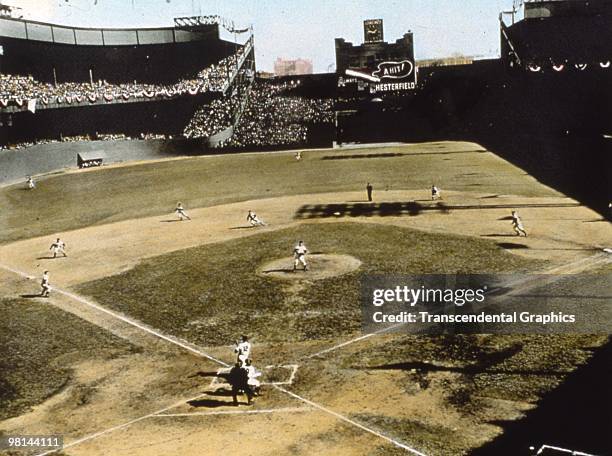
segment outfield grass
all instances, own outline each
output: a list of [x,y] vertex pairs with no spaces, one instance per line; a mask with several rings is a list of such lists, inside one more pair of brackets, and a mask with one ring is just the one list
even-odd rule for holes
[[79,361],[90,357],[103,358],[112,358],[136,350],[130,344],[91,324],[47,304],[25,299],[1,299],[0,306],[2,316],[0,322],[0,420],[22,414],[30,407],[40,403],[60,390],[68,383],[72,374],[70,366]]
[[[154,326],[202,345],[227,344],[244,331],[262,341],[320,339],[355,332],[360,326],[359,295],[359,278],[361,273],[461,273],[524,271],[543,264],[509,254],[488,240],[428,233],[410,229],[374,224],[334,223],[330,224],[308,224],[288,229],[255,235],[242,239],[188,249],[145,260],[130,271],[81,285],[78,292],[92,296],[101,304],[126,313]],[[342,276],[311,282],[286,282],[256,275],[256,268],[272,260],[289,256],[297,239],[304,239],[311,252],[349,254],[362,261],[362,269]]]
[[[52,175],[39,180],[37,190],[27,191],[20,185],[0,189],[0,243],[116,221],[170,213],[178,200],[182,201],[187,209],[261,198],[323,192],[363,191],[367,181],[373,182],[376,192],[386,189],[428,189],[434,181],[444,190],[473,191],[530,196],[553,196],[555,192],[539,184],[519,169],[488,153],[476,144],[448,142],[384,148],[351,150],[340,152],[327,150],[306,152],[301,162],[295,162],[292,154],[256,154],[212,156]],[[336,156],[375,155],[369,158],[328,159]],[[377,157],[376,153],[398,155]]]

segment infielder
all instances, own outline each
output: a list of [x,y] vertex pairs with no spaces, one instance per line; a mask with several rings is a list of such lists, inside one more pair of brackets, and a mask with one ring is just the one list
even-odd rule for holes
[[31,176],[27,176],[27,178],[26,183],[29,190],[33,190],[35,187],[36,186],[34,181],[32,177]]
[[304,271],[308,271],[308,266],[305,257],[308,252],[308,250],[301,239],[294,248],[294,264],[293,271],[295,272],[299,263],[303,264]]
[[248,211],[247,220],[251,226],[266,226],[266,223],[264,222],[260,219],[258,217],[255,213],[250,210]]
[[443,198],[441,196],[441,194],[440,189],[438,188],[434,185],[432,185],[431,190],[431,199],[434,200]]
[[178,202],[176,207],[175,210],[181,222],[182,220],[183,222],[184,218],[185,218],[189,220],[191,220],[191,219],[186,213],[183,207],[181,202]]
[[51,290],[51,287],[49,281],[49,271],[44,271],[41,282],[41,292],[40,296],[43,297],[49,297],[49,294]]
[[53,250],[53,258],[56,258],[58,254],[59,253],[63,254],[64,257],[68,257],[65,251],[66,245],[64,241],[60,240],[60,238],[56,238],[58,239],[53,243],[51,245],[49,250]]
[[527,238],[527,234],[525,230],[521,219],[517,212],[518,211],[512,211],[512,225],[515,232],[519,237],[522,233]]
[[241,342],[236,342],[234,351],[237,355],[237,361],[242,364],[246,364],[246,360],[250,358],[251,350],[252,347],[250,342],[248,341],[248,337],[245,335],[241,335]]

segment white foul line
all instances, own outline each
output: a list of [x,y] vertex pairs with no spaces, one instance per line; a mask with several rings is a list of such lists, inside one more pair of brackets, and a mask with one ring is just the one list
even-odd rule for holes
[[136,423],[152,417],[190,401],[199,399],[205,396],[204,394],[200,394],[200,395],[178,402],[159,410],[124,423],[87,436],[64,445],[61,449],[54,449],[39,454],[36,456],[44,456],[52,454],[70,447],[72,447],[115,431],[129,426]]
[[340,420],[350,424],[360,429],[376,436],[384,440],[417,456],[426,456],[425,454],[400,442],[377,431],[369,428],[347,417],[307,399],[300,396],[277,385],[274,385],[274,388],[299,400],[311,406],[335,417]]
[[[603,255],[599,253],[592,256],[575,261],[571,263],[558,266],[550,269],[537,275],[539,276],[552,274],[569,268],[569,272],[565,273],[580,272],[583,268],[579,267],[582,263],[589,262],[583,267],[587,268],[595,266],[601,263],[605,263],[609,261],[609,257]],[[352,344],[383,333],[389,332],[398,327],[405,325],[407,323],[400,323],[354,338],[307,356],[299,359],[310,359],[339,349]],[[530,277],[508,282],[503,285],[507,286],[524,285],[519,289],[511,290],[508,295],[518,292],[521,292],[534,286],[538,286],[541,282],[541,277]]]
[[204,416],[227,415],[241,415],[260,414],[283,413],[288,413],[309,412],[314,409],[310,407],[288,407],[286,408],[271,409],[251,410],[230,410],[206,412],[182,413],[169,414],[161,413],[150,417],[150,418],[165,417],[181,417]]
[[562,452],[572,454],[570,455],[577,456],[595,456],[595,455],[582,452],[578,451],[574,451],[567,449],[564,448],[547,445],[543,445],[538,451],[535,455],[540,455],[543,451],[547,449],[551,449]]
[[[141,323],[89,301],[82,297],[67,291],[54,287],[53,291],[66,296],[85,305],[105,313],[130,325],[180,347],[200,356],[208,359],[226,367],[230,365],[216,358],[193,347],[187,343],[174,337],[163,334]],[[33,279],[33,277],[21,271],[16,270],[2,264],[0,264],[1,268],[30,279]]]
[[[79,296],[60,289],[54,288],[55,291],[78,301],[86,305],[108,314],[129,324],[153,335],[220,364],[229,368],[228,364],[209,355],[169,336],[160,333],[139,323],[91,302]],[[418,456],[427,456],[377,431],[373,430],[329,409],[297,395],[285,389],[278,385],[271,385],[280,391],[352,425],[392,443],[397,446],[407,450]],[[64,446],[64,448],[71,447],[106,434],[123,428],[163,412],[181,405],[186,401],[181,402],[171,406],[111,428],[95,433]],[[34,278],[23,272],[18,271],[4,265],[0,264],[0,267],[4,269],[29,279]],[[54,453],[59,450],[50,450],[37,456],[43,456]],[[192,400],[202,397],[204,395],[200,395]]]

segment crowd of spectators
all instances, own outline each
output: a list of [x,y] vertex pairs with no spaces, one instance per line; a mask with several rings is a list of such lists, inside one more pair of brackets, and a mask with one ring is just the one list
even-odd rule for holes
[[296,88],[297,83],[292,81],[279,83],[263,82],[255,82],[247,93],[246,105],[238,117],[244,97],[233,95],[215,100],[209,105],[202,107],[197,111],[184,131],[184,135],[189,138],[209,137],[233,125],[235,129],[232,137],[216,147],[252,147],[305,144],[308,140],[308,125],[333,122],[333,104],[332,100],[313,99],[290,95],[291,90]]
[[93,137],[89,135],[66,136],[62,136],[61,139],[42,139],[34,141],[26,141],[14,144],[0,145],[0,150],[12,150],[23,149],[40,144],[44,144],[66,142],[76,142],[96,140],[103,141],[117,141],[124,140],[129,141],[138,139],[143,140],[151,140],[156,139],[160,140],[173,139],[171,135],[158,134],[154,133],[141,133],[140,135],[133,137],[123,134],[97,134]]
[[102,101],[124,100],[160,97],[174,97],[188,94],[195,95],[199,93],[214,92],[220,92],[224,90],[230,78],[237,68],[244,53],[244,48],[240,47],[237,52],[206,68],[199,72],[192,79],[183,79],[174,84],[162,85],[134,83],[110,84],[105,81],[99,81],[95,83],[88,83],[66,82],[55,84],[39,82],[30,76],[0,74],[0,108],[7,107],[11,102],[21,107],[30,100],[35,100],[45,105],[52,103],[56,104],[91,103]]
[[210,104],[200,107],[194,114],[192,118],[184,130],[184,136],[188,138],[207,138],[216,134],[234,125],[237,116],[241,109],[250,89],[251,77],[246,75],[247,70],[241,70],[242,74],[239,74],[232,89],[227,95],[214,100]]
[[290,95],[297,83],[292,81],[279,83],[263,82],[256,82],[251,92],[245,109],[231,139],[224,145],[236,147],[252,147],[305,144],[308,140],[308,131],[309,125],[323,123],[332,123],[334,118],[332,100],[313,99]]

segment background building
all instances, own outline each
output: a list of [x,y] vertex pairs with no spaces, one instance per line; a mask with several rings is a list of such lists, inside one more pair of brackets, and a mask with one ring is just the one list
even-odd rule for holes
[[313,64],[311,60],[301,58],[293,60],[283,59],[279,57],[274,64],[274,72],[276,76],[282,76],[305,75],[313,73]]

